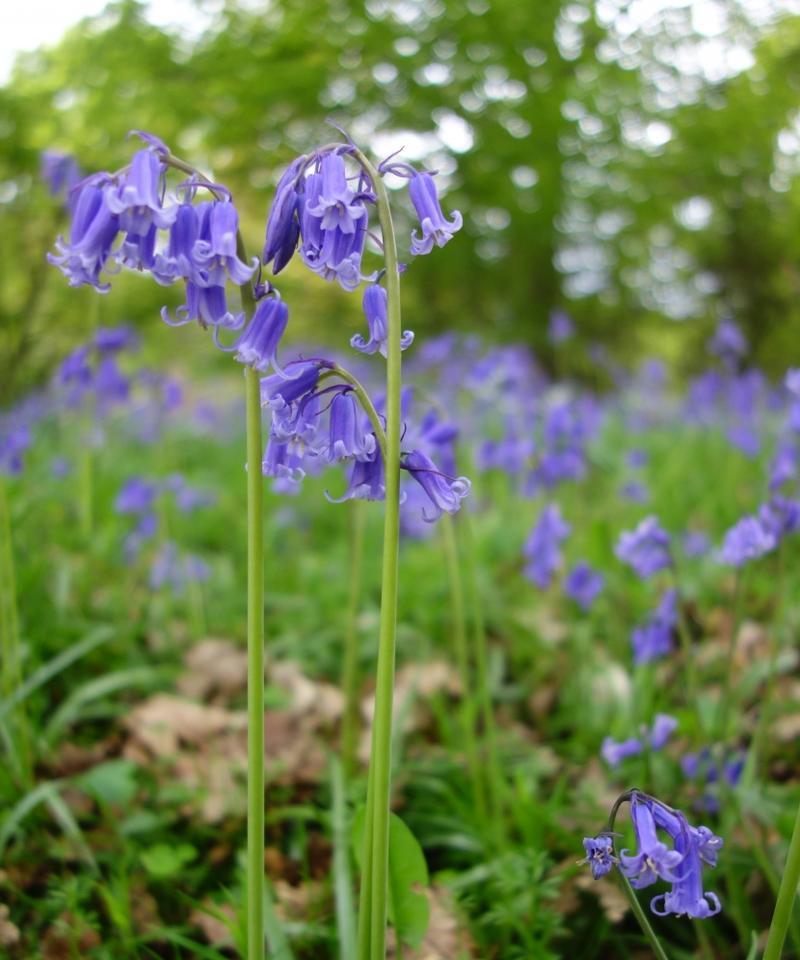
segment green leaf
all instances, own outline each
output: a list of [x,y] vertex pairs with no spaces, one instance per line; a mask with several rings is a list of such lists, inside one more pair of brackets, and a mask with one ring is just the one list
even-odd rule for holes
[[[418,947],[426,933],[430,918],[430,904],[423,890],[429,883],[428,871],[423,852],[412,832],[402,820],[394,814],[390,814],[389,835],[389,849],[388,906],[389,920],[394,927],[399,938],[412,947]],[[351,836],[357,862],[362,865],[366,810],[362,807],[354,817]]]
[[195,848],[189,844],[181,844],[175,847],[164,844],[159,844],[142,852],[141,859],[143,865],[150,875],[158,879],[167,879],[177,876],[189,862],[195,859],[197,852]]
[[98,765],[90,769],[75,780],[76,785],[102,805],[109,806],[128,807],[135,794],[137,789],[136,777],[137,765],[131,761],[123,759],[114,759]]

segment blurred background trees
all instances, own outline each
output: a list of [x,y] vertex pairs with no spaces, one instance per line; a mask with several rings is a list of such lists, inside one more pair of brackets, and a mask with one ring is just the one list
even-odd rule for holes
[[[120,277],[113,307],[89,289],[76,295],[43,257],[66,221],[38,178],[40,152],[47,148],[73,153],[85,171],[123,166],[131,149],[124,136],[133,127],[151,131],[234,190],[252,251],[258,251],[275,177],[292,156],[329,137],[323,121],[332,116],[378,156],[404,147],[404,155],[439,170],[448,208],[464,212],[465,236],[435,257],[416,262],[405,283],[409,327],[429,332],[457,328],[478,332],[490,340],[526,340],[549,362],[546,328],[550,311],[563,307],[574,317],[583,344],[599,341],[624,358],[665,351],[686,370],[703,360],[702,346],[719,316],[732,315],[743,326],[760,362],[785,364],[800,340],[798,207],[800,203],[800,19],[788,3],[675,3],[484,0],[276,0],[198,4],[198,21],[173,32],[156,28],[138,0],[123,0],[72,29],[57,47],[21,57],[0,96],[0,364],[3,401],[48,372],[50,364],[99,320],[157,324],[161,302],[178,303],[179,293]],[[357,329],[357,305],[290,268],[282,288],[292,304],[292,335],[314,341],[332,318]],[[587,351],[574,350],[575,372],[588,372]]]

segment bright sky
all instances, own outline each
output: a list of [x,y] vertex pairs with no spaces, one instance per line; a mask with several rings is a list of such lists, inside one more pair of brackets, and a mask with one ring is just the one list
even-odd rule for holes
[[[0,85],[8,80],[15,55],[22,51],[31,51],[41,46],[56,44],[67,29],[85,17],[98,14],[106,7],[108,0],[26,0],[12,5],[12,0],[3,0],[2,5],[6,7],[0,20]],[[199,26],[204,18],[193,5],[191,0],[151,0],[149,7],[149,20],[162,26],[192,23]]]

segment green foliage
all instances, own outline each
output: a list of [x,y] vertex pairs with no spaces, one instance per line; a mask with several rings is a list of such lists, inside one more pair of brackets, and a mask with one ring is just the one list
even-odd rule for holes
[[[107,305],[90,290],[72,291],[43,257],[66,222],[37,179],[40,150],[52,148],[74,153],[86,171],[122,167],[133,148],[124,138],[130,128],[151,130],[234,190],[251,249],[259,249],[267,205],[279,169],[295,154],[325,139],[324,117],[332,114],[377,153],[398,148],[442,171],[449,207],[463,210],[466,225],[458,243],[417,263],[404,284],[409,315],[420,332],[458,325],[496,337],[524,339],[556,362],[543,337],[547,315],[556,305],[568,306],[586,340],[601,338],[629,355],[662,344],[692,367],[717,310],[734,311],[765,361],[779,359],[798,330],[797,261],[796,92],[800,83],[800,19],[786,17],[757,28],[731,3],[729,44],[753,51],[754,65],[722,80],[703,80],[701,38],[692,35],[688,7],[626,37],[617,22],[590,3],[547,0],[533,5],[504,0],[407,4],[277,0],[265,9],[229,2],[195,42],[153,27],[138,0],[123,0],[70,31],[57,47],[21,57],[9,85],[0,92],[0,257],[0,365],[9,373],[0,386],[7,400],[33,376],[41,378],[75,340],[101,320]],[[356,306],[346,298],[303,283],[294,266],[284,279],[297,337],[319,339],[329,317],[356,328]],[[115,308],[131,320],[153,327],[163,301],[176,305],[178,293],[128,275],[115,280]],[[692,76],[680,72],[680,57],[701,64]],[[704,320],[693,325],[665,324],[663,316]],[[563,363],[593,371],[584,361],[561,357]]]

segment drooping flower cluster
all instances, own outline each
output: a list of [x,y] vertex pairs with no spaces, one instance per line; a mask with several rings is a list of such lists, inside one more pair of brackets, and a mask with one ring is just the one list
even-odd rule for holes
[[613,815],[624,800],[629,800],[635,839],[634,851],[623,849],[617,857],[614,850],[613,822],[607,831],[583,841],[586,857],[580,862],[589,864],[595,879],[605,876],[616,866],[636,889],[647,888],[660,880],[671,884],[668,892],[654,896],[650,902],[651,911],[660,916],[671,914],[704,920],[721,911],[720,901],[715,893],[705,891],[703,884],[703,867],[715,867],[724,841],[705,826],[694,827],[683,813],[638,790],[632,790],[622,796],[615,805]]

